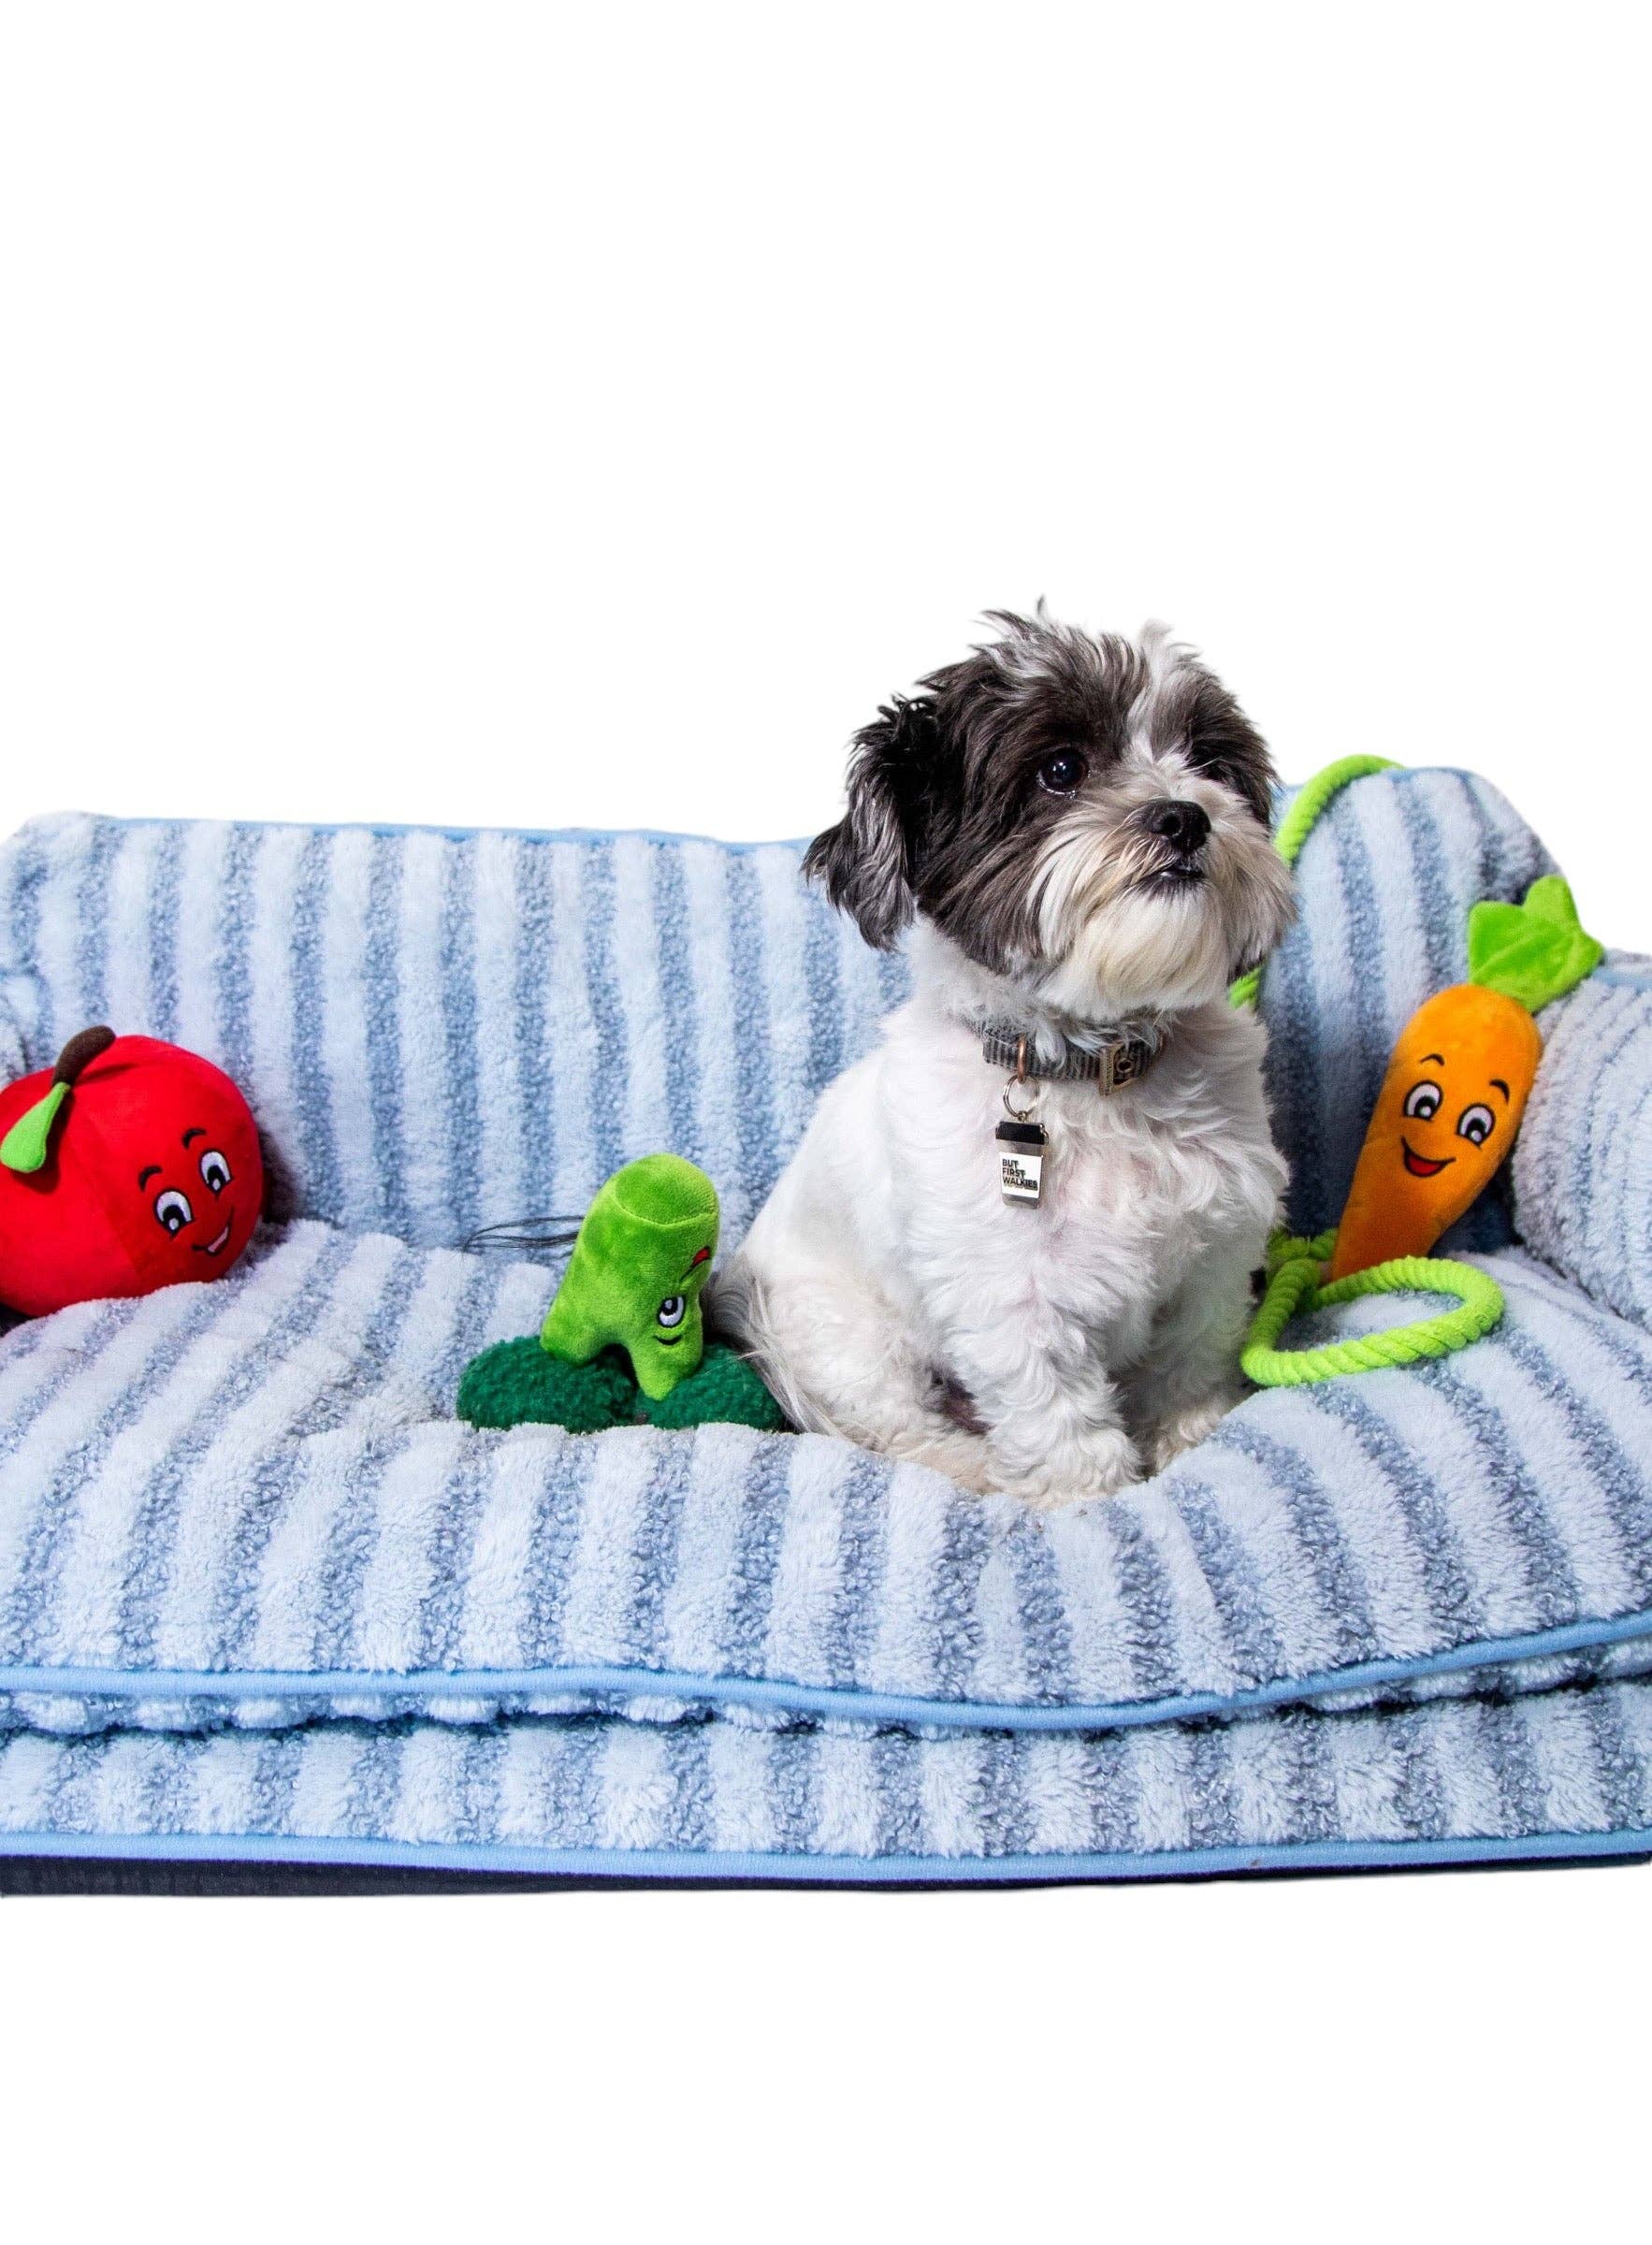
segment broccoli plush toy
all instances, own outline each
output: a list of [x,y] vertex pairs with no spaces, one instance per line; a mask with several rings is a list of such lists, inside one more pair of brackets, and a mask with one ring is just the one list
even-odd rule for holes
[[693,1165],[671,1153],[646,1156],[619,1170],[598,1193],[580,1229],[569,1267],[542,1328],[541,1344],[549,1354],[579,1366],[589,1362],[609,1345],[624,1348],[643,1396],[660,1401],[701,1364],[704,1340],[700,1298],[717,1242],[720,1209],[712,1181]]
[[641,1422],[674,1428],[724,1420],[774,1430],[785,1424],[775,1400],[745,1359],[720,1344],[704,1342],[701,1298],[718,1238],[719,1209],[715,1188],[703,1171],[682,1158],[663,1152],[631,1162],[602,1185],[580,1226],[567,1270],[538,1336],[499,1343],[471,1360],[460,1382],[457,1411],[474,1426],[502,1427],[527,1423],[557,1424],[580,1433]]

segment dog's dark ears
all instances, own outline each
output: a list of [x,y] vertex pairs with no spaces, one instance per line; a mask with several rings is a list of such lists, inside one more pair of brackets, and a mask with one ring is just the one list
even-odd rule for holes
[[1260,824],[1268,827],[1276,775],[1268,747],[1229,690],[1200,665],[1189,671],[1191,691],[1185,710],[1188,758],[1195,769],[1206,772],[1242,797]]
[[915,910],[913,852],[918,809],[940,739],[935,702],[927,697],[909,700],[898,696],[855,736],[848,773],[847,811],[844,819],[814,839],[804,858],[804,876],[822,888],[831,904],[850,915],[870,945],[890,949]]

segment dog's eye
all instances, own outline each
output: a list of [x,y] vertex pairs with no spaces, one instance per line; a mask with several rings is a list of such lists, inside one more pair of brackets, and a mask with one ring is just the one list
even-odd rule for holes
[[1403,1112],[1406,1117],[1424,1120],[1430,1119],[1437,1113],[1442,1102],[1442,1093],[1439,1085],[1428,1079],[1423,1079],[1414,1084],[1408,1093],[1403,1104]]
[[1086,761],[1082,755],[1074,750],[1064,750],[1046,757],[1036,768],[1036,780],[1040,789],[1051,794],[1065,795],[1073,793],[1082,782],[1087,771]]
[[1483,1145],[1494,1129],[1496,1117],[1485,1104],[1474,1104],[1467,1108],[1459,1117],[1456,1126],[1456,1134],[1477,1146]]

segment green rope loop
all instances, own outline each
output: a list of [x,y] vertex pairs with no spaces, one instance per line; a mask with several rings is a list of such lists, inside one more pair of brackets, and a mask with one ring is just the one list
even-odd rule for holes
[[[1332,799],[1353,780],[1397,768],[1395,760],[1369,754],[1350,756],[1337,760],[1317,773],[1298,790],[1275,836],[1275,847],[1287,865],[1293,866],[1309,834]],[[1259,965],[1229,986],[1229,1002],[1235,1008],[1254,1004],[1257,1000],[1263,968]]]
[[[1452,1259],[1417,1256],[1400,1257],[1350,1275],[1326,1287],[1319,1282],[1336,1234],[1330,1232],[1310,1241],[1276,1236],[1268,1251],[1268,1282],[1239,1360],[1247,1379],[1259,1387],[1294,1386],[1441,1357],[1469,1345],[1496,1327],[1505,1308],[1502,1291],[1485,1273]],[[1414,1322],[1308,1350],[1282,1351],[1275,1345],[1297,1312],[1333,1307],[1366,1296],[1392,1293],[1425,1293],[1458,1296],[1458,1307]]]
[[[1444,1356],[1470,1344],[1493,1329],[1503,1315],[1504,1296],[1493,1280],[1470,1266],[1443,1258],[1413,1256],[1394,1259],[1322,1287],[1319,1282],[1336,1243],[1334,1229],[1310,1239],[1277,1233],[1267,1250],[1267,1290],[1251,1325],[1240,1363],[1246,1377],[1259,1388],[1297,1385]],[[1297,1311],[1333,1307],[1369,1296],[1407,1292],[1456,1296],[1458,1306],[1431,1317],[1310,1350],[1282,1351],[1275,1345]],[[1355,779],[1396,768],[1393,760],[1370,754],[1340,759],[1317,774],[1297,792],[1275,837],[1275,846],[1287,865],[1294,865],[1310,833],[1336,794]],[[1256,1003],[1263,970],[1260,966],[1230,986],[1229,1000],[1235,1007]]]

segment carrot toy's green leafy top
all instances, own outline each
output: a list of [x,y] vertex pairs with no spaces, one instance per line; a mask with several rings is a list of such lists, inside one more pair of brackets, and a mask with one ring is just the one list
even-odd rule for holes
[[1534,1014],[1579,984],[1605,957],[1603,947],[1582,928],[1570,887],[1559,876],[1545,876],[1533,882],[1521,905],[1484,900],[1471,909],[1468,925],[1469,981],[1513,998]]

